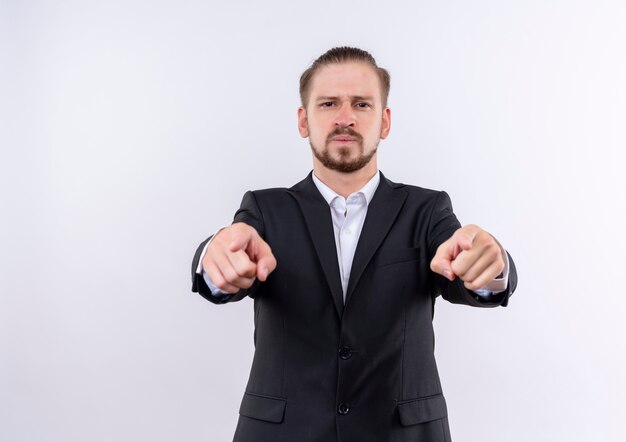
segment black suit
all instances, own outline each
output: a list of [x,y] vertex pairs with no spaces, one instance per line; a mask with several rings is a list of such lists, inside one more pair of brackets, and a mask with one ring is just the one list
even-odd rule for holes
[[192,266],[193,290],[217,304],[239,300],[247,296],[254,298],[255,354],[234,438],[235,442],[385,442],[450,441],[446,406],[433,354],[434,340],[432,321],[435,298],[439,293],[450,302],[480,307],[505,306],[517,283],[515,267],[511,258],[508,288],[487,301],[466,290],[457,278],[453,283],[431,272],[428,266],[438,246],[460,227],[446,193],[391,182],[381,175],[381,181],[370,204],[354,258],[344,305],[330,210],[310,176],[290,189],[270,189],[246,193],[234,219],[253,226],[270,245],[279,265],[267,280],[224,300],[213,298],[202,277],[194,273],[205,242],[198,247]]

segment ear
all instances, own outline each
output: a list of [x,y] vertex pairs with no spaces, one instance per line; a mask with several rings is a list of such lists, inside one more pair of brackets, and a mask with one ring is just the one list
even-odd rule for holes
[[380,136],[381,139],[385,139],[388,135],[390,131],[391,125],[391,111],[389,107],[387,107],[383,110],[382,119],[382,123],[381,127]]
[[300,106],[297,113],[298,117],[298,129],[301,136],[301,137],[306,138],[309,136],[307,113],[306,109],[302,106]]

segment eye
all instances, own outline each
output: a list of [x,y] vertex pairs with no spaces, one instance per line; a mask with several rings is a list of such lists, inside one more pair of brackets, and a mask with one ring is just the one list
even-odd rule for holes
[[320,105],[320,107],[325,108],[331,107],[335,104],[333,103],[335,102],[329,101],[325,102],[322,102]]
[[365,102],[357,102],[356,105],[356,107],[363,109],[371,107],[371,105],[369,103]]

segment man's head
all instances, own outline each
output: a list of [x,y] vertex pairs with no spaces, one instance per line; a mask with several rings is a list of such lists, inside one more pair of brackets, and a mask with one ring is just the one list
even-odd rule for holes
[[302,105],[305,109],[308,106],[311,81],[317,71],[323,67],[333,64],[339,64],[351,62],[359,62],[364,63],[372,67],[379,78],[381,89],[381,96],[383,107],[387,106],[388,97],[390,89],[390,76],[387,70],[378,66],[373,56],[368,52],[359,48],[349,47],[336,47],[329,50],[316,59],[309,68],[304,71],[300,78],[300,84],[299,91]]
[[342,47],[332,49],[321,56],[302,74],[300,81],[300,90],[302,105],[298,110],[298,125],[301,136],[309,138],[315,159],[325,168],[344,173],[355,172],[367,166],[375,170],[376,162],[371,161],[375,156],[379,140],[387,137],[390,127],[390,112],[387,103],[390,81],[386,70],[378,67],[373,57],[365,51],[355,48]]

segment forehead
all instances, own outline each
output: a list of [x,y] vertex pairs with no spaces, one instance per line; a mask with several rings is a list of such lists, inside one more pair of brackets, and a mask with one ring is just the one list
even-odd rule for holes
[[321,67],[313,76],[311,83],[310,96],[313,100],[320,96],[341,96],[345,95],[360,96],[372,96],[377,98],[381,98],[381,87],[378,75],[374,68],[366,63],[358,62],[345,62],[347,63],[332,64]]

